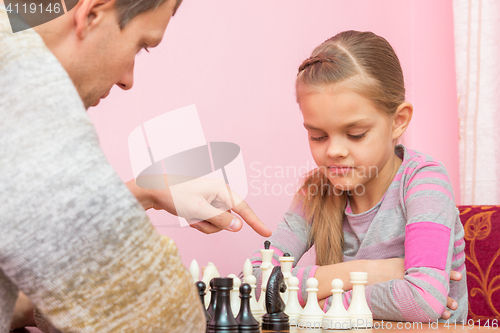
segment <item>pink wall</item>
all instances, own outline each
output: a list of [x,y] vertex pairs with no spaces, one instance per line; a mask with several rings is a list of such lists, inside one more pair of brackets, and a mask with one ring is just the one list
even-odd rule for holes
[[[320,42],[346,29],[370,30],[387,38],[399,55],[406,76],[408,99],[415,107],[415,115],[405,138],[407,146],[431,155],[443,162],[449,172],[455,192],[455,197],[459,199],[458,166],[458,128],[454,60],[452,0],[417,0],[310,0],[306,1],[266,0],[241,1],[227,0],[200,1],[185,0],[167,30],[163,43],[149,54],[144,52],[137,57],[134,89],[126,92],[114,87],[111,95],[96,108],[89,111],[99,133],[101,144],[110,162],[124,181],[132,179],[127,143],[128,134],[143,122],[171,110],[196,103],[207,141],[229,141],[240,145],[246,165],[249,187],[247,201],[266,224],[273,230],[289,205],[298,175],[313,167],[300,112],[295,102],[294,81],[298,66]],[[247,227],[235,234],[224,232],[213,235],[204,235],[191,228],[180,228],[177,219],[164,212],[147,212],[160,233],[170,235],[177,244],[186,266],[194,258],[203,266],[210,260],[218,266],[222,274],[237,273],[242,269],[243,262],[264,240]]]

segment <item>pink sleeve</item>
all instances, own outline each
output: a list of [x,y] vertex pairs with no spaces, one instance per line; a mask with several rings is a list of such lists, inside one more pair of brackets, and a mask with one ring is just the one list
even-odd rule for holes
[[404,181],[404,192],[402,204],[406,214],[405,241],[405,275],[403,280],[393,280],[366,287],[366,294],[368,303],[374,314],[374,318],[401,321],[429,322],[439,319],[446,308],[453,249],[451,243],[458,214],[453,198],[452,190],[446,170],[439,163],[432,161],[422,161],[407,177]]

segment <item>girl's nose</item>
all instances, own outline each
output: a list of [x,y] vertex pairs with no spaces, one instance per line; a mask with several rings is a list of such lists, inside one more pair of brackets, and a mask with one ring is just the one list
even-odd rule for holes
[[334,159],[345,158],[348,154],[348,147],[341,141],[343,140],[338,140],[330,139],[329,145],[326,153],[329,158]]

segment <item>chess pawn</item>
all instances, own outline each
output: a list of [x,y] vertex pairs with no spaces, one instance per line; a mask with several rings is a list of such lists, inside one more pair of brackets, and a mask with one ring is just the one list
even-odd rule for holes
[[352,285],[353,285],[351,301],[348,311],[351,317],[351,328],[369,328],[373,327],[373,317],[366,300],[365,291],[365,286],[367,282],[367,272],[350,272],[350,277]]
[[286,286],[287,284],[287,289],[281,296],[286,305],[289,295],[289,291],[288,286],[289,288],[288,280],[292,275],[292,273],[291,273],[294,260],[294,257],[291,257],[289,253],[284,253],[283,257],[279,257],[280,264],[282,268],[282,272],[284,276],[285,282]]
[[297,277],[291,276],[288,280],[289,285],[288,290],[289,288],[289,295],[287,303],[286,302],[285,312],[289,317],[291,327],[292,326],[297,326],[299,321],[300,314],[303,310],[298,300],[299,280]]
[[205,290],[206,290],[206,286],[204,282],[202,281],[197,281],[196,286],[197,286],[199,295],[201,300],[201,304],[203,305],[203,309],[205,314],[207,325],[211,318],[207,311],[207,310],[204,305],[204,297],[206,293]]
[[256,280],[255,276],[251,275],[250,275],[246,277],[246,282],[250,285],[252,289],[251,293],[250,304],[251,311],[255,319],[260,322],[263,315],[265,311],[264,310],[259,304],[256,300],[255,293],[256,284]]
[[[198,281],[199,281],[199,266],[196,260],[193,259],[190,265],[190,269],[189,269],[191,276],[192,276],[195,283]],[[205,285],[206,287],[206,282]]]
[[332,303],[330,308],[324,317],[323,324],[323,330],[344,329],[351,329],[351,319],[350,315],[343,305],[342,294],[343,296],[343,281],[340,279],[334,279],[331,284],[333,297],[332,298]]
[[241,333],[260,333],[260,326],[259,321],[256,320],[252,314],[250,306],[250,300],[252,296],[252,287],[247,283],[243,283],[239,288],[241,303],[240,309],[236,318],[236,322],[238,323],[239,331]]
[[317,296],[318,288],[318,280],[314,278],[309,278],[307,281],[307,287],[306,291],[308,292],[307,302],[299,317],[299,332],[308,332],[316,330],[320,332],[322,331],[322,326],[324,314],[323,310],[319,307]]
[[230,294],[230,299],[231,307],[233,314],[236,318],[240,309],[240,301],[241,303],[240,297],[240,293],[239,289],[241,284],[241,280],[235,275],[233,274],[229,274],[228,277],[233,279],[233,287]]
[[207,333],[216,333],[220,332],[231,333],[238,333],[238,325],[233,315],[230,304],[230,291],[232,290],[233,282],[233,278],[214,278],[214,285],[217,291],[215,312],[207,326]]
[[[217,291],[215,287],[214,282],[215,278],[210,281],[210,289],[211,297],[210,302],[207,309],[207,312],[210,317],[213,317],[215,310],[217,297],[216,299],[216,293]],[[206,296],[205,299],[206,301]]]

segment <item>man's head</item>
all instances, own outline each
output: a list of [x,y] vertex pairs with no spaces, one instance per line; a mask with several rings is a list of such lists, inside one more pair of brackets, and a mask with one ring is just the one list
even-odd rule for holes
[[182,0],[80,0],[72,11],[55,20],[36,28],[37,31],[68,73],[79,93],[86,108],[97,105],[101,99],[107,96],[114,84],[127,91],[133,84],[134,59],[139,51],[155,47],[161,42],[163,35],[171,17],[175,13]]

